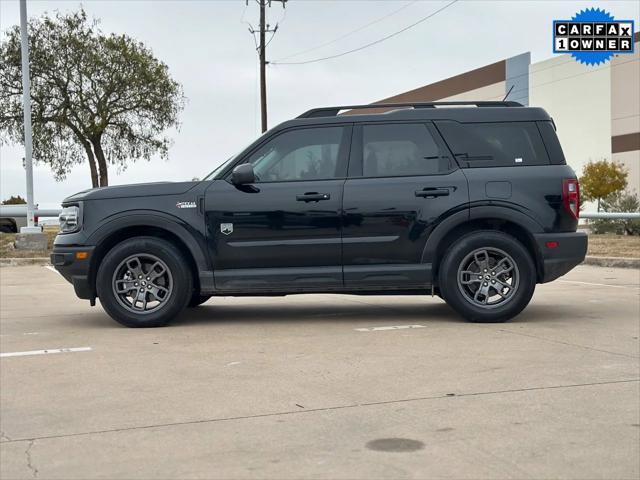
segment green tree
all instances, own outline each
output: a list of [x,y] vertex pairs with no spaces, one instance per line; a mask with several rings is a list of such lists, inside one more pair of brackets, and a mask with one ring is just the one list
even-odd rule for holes
[[[95,21],[88,20],[84,9],[68,14],[45,15],[29,20],[29,38],[34,160],[49,164],[57,180],[63,179],[74,165],[88,161],[93,187],[108,185],[108,164],[123,170],[131,162],[141,159],[149,160],[155,153],[166,159],[170,141],[163,133],[168,128],[178,126],[178,115],[183,110],[185,100],[181,85],[171,78],[167,65],[155,58],[151,50],[141,43],[125,35],[103,34]],[[0,43],[0,142],[23,143],[23,129],[20,33],[16,26],[9,29]]]
[[625,189],[627,185],[627,178],[628,174],[623,165],[615,162],[609,162],[605,159],[597,161],[591,161],[585,165],[580,181],[581,196],[587,201],[597,201],[597,210],[600,211],[600,204],[602,199],[614,193],[619,192]]
[[12,195],[11,197],[1,202],[2,205],[12,205],[27,204],[26,200],[19,195],[18,196],[14,196]]

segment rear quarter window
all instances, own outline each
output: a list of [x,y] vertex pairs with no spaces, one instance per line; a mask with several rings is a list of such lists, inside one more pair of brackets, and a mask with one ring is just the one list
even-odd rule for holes
[[462,168],[469,168],[544,165],[550,164],[549,158],[539,130],[535,122],[509,122],[463,123],[452,121],[440,121],[435,123]]
[[551,164],[559,164],[563,165],[566,164],[566,160],[553,124],[551,121],[539,121],[537,124],[543,139]]

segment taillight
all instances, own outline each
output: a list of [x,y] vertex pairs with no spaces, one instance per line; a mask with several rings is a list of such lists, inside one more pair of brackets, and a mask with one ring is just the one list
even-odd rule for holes
[[565,208],[575,219],[579,219],[579,206],[580,200],[579,187],[579,183],[577,179],[573,178],[566,178],[562,180],[563,194],[563,203]]

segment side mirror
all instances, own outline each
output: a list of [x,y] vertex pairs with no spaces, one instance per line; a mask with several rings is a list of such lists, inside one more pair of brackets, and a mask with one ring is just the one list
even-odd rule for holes
[[249,163],[245,163],[237,166],[233,170],[231,176],[231,182],[235,185],[245,185],[255,183],[256,179],[254,170],[253,165]]

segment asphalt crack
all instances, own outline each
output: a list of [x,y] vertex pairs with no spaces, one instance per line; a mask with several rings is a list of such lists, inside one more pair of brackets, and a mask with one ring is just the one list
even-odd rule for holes
[[33,478],[37,478],[38,476],[38,470],[35,466],[33,462],[31,451],[31,450],[35,443],[35,440],[31,440],[28,445],[25,451],[26,460],[28,469],[31,471]]
[[448,393],[428,396],[358,403],[317,408],[247,415],[239,416],[202,419],[168,423],[142,425],[127,427],[61,434],[27,438],[21,438],[0,442],[3,443],[30,442],[26,452],[28,460],[30,450],[36,440],[40,440],[64,438],[138,430],[202,424],[233,421],[272,417],[315,413],[393,404],[442,399],[456,399],[466,397],[477,397],[493,395],[572,388],[579,388],[640,382],[640,378],[607,381],[571,384],[528,387],[510,389],[474,392]]
[[635,355],[620,352],[616,352],[608,350],[600,349],[588,346],[545,337],[522,332],[519,332],[508,329],[498,329],[500,332],[523,336],[553,343],[571,346],[597,352],[606,353],[614,355],[621,356],[634,359],[638,359],[639,357]]

